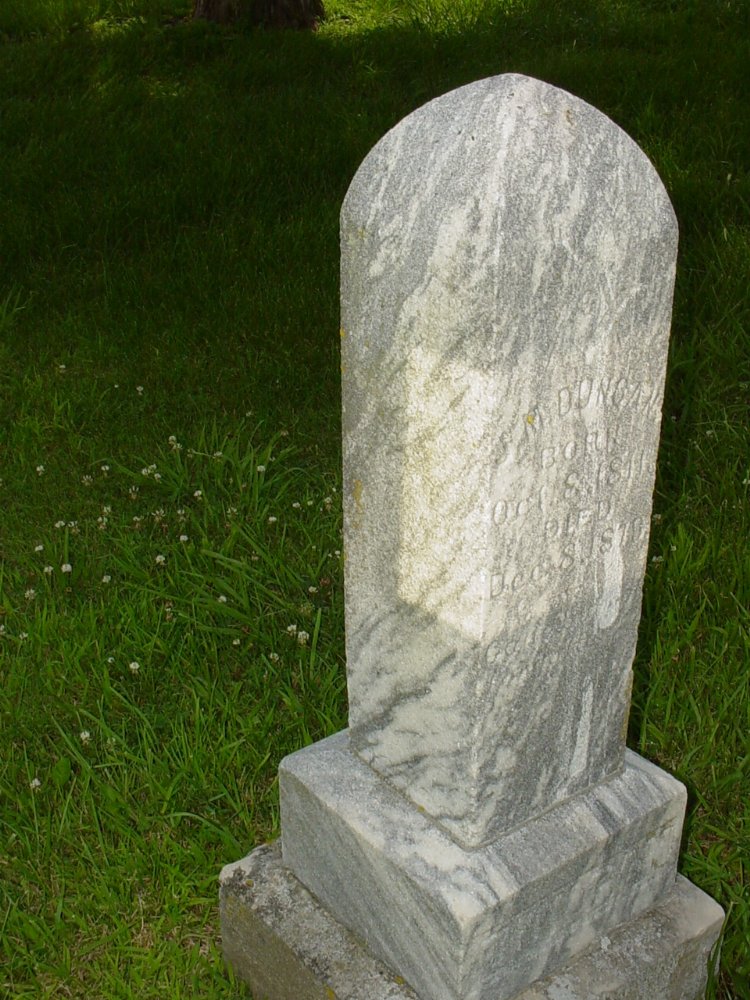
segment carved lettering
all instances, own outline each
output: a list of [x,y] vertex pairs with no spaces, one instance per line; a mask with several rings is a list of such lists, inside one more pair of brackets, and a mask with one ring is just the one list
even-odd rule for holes
[[564,497],[569,500],[576,499],[581,495],[581,486],[579,477],[576,472],[569,472],[565,478],[564,483]]
[[[549,407],[543,399],[530,400],[514,426],[503,433],[500,457],[503,473],[499,480],[500,496],[495,499],[491,519],[502,535],[497,539],[490,588],[493,597],[513,597],[518,615],[528,613],[531,621],[539,593],[547,587],[565,588],[565,579],[578,572],[595,572],[596,561],[610,553],[613,547],[636,545],[647,539],[648,525],[642,518],[628,517],[626,511],[630,503],[630,483],[647,473],[650,449],[637,448],[638,439],[631,440],[629,413],[660,404],[660,389],[639,381],[632,381],[624,374],[595,375],[587,373],[556,390]],[[523,480],[518,473],[524,466],[545,485],[535,489],[513,491]],[[624,416],[606,420],[603,409],[615,410]],[[536,562],[528,560],[528,550],[543,553]]]
[[522,580],[522,576],[513,569],[501,573],[493,574],[491,580],[491,596],[496,597],[508,593],[515,594],[521,586]]
[[557,393],[557,408],[559,416],[566,416],[572,411],[580,411],[593,407],[622,409],[626,407],[641,408],[646,412],[653,410],[658,405],[660,394],[659,388],[650,386],[638,381],[632,383],[624,376],[607,376],[598,378],[584,377],[574,384],[559,389]]

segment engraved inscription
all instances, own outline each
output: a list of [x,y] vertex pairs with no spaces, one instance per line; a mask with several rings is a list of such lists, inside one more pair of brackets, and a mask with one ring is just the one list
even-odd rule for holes
[[652,413],[658,411],[661,395],[660,389],[647,383],[633,382],[624,377],[605,376],[601,378],[583,378],[572,386],[563,387],[558,393],[558,414],[564,416],[573,410],[581,411],[591,407],[633,408],[643,413]]
[[636,551],[648,538],[648,522],[632,512],[639,507],[634,501],[641,484],[652,472],[653,450],[636,430],[642,413],[660,408],[660,388],[625,376],[591,376],[579,377],[529,406],[520,407],[513,427],[503,429],[492,517],[495,532],[489,594],[493,598],[513,596],[518,613],[523,615],[540,602],[539,592],[555,587],[560,597],[577,584],[591,587],[598,571],[604,580],[607,561],[625,548]]

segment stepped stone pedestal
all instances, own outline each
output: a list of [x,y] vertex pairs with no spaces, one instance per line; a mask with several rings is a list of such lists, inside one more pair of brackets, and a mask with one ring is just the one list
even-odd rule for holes
[[264,847],[222,872],[222,932],[227,959],[251,985],[257,1000],[417,997],[421,1000],[636,1000],[695,1000],[704,990],[710,952],[721,930],[722,909],[676,873],[686,798],[683,785],[624,746],[647,549],[677,247],[677,222],[661,182],[642,150],[605,116],[562,90],[512,74],[460,88],[415,111],[384,137],[364,160],[345,199],[341,217],[346,641],[350,728],[286,758],[280,765],[282,853]]
[[[332,916],[286,867],[277,844],[261,846],[244,859],[226,867],[221,876],[221,910],[224,953],[229,964],[250,987],[255,1000],[420,1000],[405,980],[372,956],[363,943]],[[650,911],[610,932],[555,973],[522,990],[514,1000],[644,1000],[653,996],[697,1000],[703,996],[706,978],[706,958],[723,922],[723,910],[709,897],[679,875],[672,888]]]

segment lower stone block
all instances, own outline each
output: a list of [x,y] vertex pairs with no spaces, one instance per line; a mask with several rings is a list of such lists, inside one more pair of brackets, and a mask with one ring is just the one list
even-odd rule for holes
[[554,972],[615,928],[651,908],[674,884],[686,797],[683,785],[636,754],[627,753],[622,772],[480,848],[465,850],[359,758],[351,748],[345,731],[288,756],[279,767],[284,862],[337,920],[354,932],[373,955],[401,974],[424,1000],[508,1000],[530,984]]
[[[444,1000],[444,995],[418,995],[403,979],[376,960],[352,934],[341,926],[283,864],[278,845],[265,845],[222,871],[220,897],[222,939],[225,958],[240,978],[250,985],[254,1000]],[[586,953],[574,959],[556,973],[522,990],[513,1000],[700,1000],[705,990],[708,958],[722,926],[723,911],[713,900],[679,875],[673,886],[652,909],[600,938]]]

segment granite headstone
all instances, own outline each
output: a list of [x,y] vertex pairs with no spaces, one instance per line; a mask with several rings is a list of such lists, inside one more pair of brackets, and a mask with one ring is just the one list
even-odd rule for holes
[[[305,885],[332,920],[347,929],[423,1000],[504,1000],[557,976],[594,948],[606,976],[609,935],[630,927],[636,937],[673,903],[686,791],[674,778],[624,748],[647,548],[677,248],[677,225],[668,197],[651,163],[634,142],[602,113],[560,89],[514,74],[462,87],[416,110],[383,138],[363,162],[347,194],[341,214],[346,645],[351,727],[284,760],[280,767],[283,862],[291,884]],[[721,923],[721,909],[683,879],[678,894],[690,920],[663,940],[664,953],[654,966],[672,968],[651,1000],[691,1000],[702,990],[707,956]],[[252,902],[238,902],[236,864],[224,877],[224,913],[245,911]],[[635,997],[640,974],[610,975],[614,998]],[[242,945],[225,917],[228,959],[239,965]],[[583,977],[569,1000],[601,996]]]

